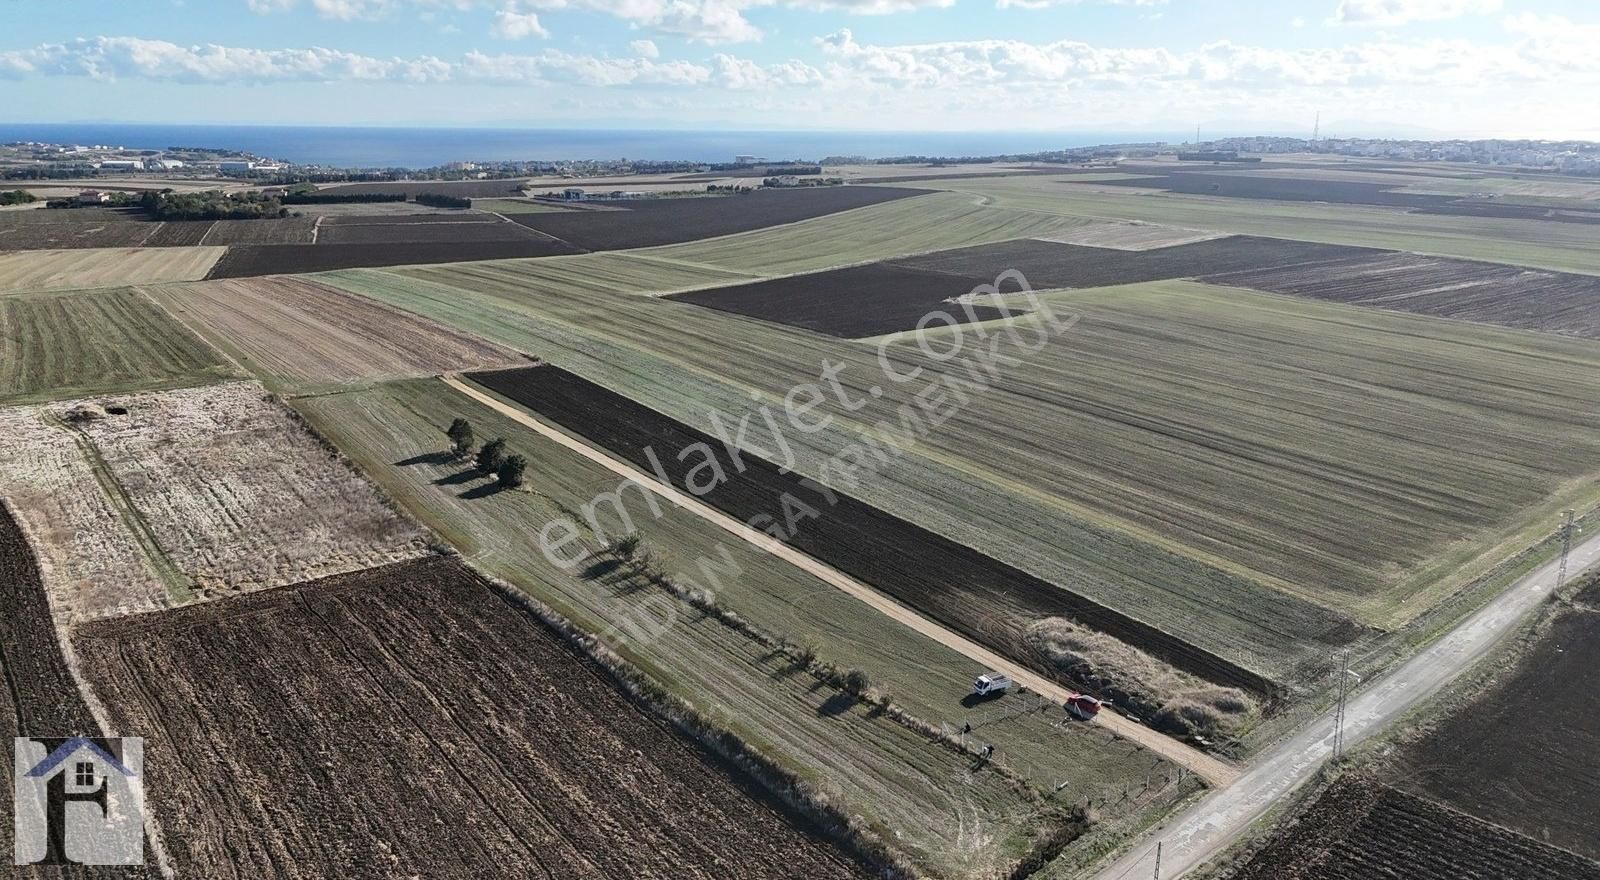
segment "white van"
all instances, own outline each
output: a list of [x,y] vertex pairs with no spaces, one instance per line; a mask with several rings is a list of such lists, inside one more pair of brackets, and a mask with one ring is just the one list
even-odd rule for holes
[[1013,686],[1012,680],[1007,676],[998,672],[988,672],[975,679],[973,695],[981,696],[997,695],[1003,693]]

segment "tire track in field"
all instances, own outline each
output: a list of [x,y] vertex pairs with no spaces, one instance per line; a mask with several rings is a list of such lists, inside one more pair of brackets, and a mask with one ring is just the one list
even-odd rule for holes
[[[899,623],[954,650],[985,667],[1007,673],[1015,682],[1061,703],[1074,692],[924,616],[825,563],[715,509],[678,489],[660,483],[656,478],[542,422],[525,411],[467,384],[455,375],[446,374],[441,380],[457,391],[656,494],[753,545],[796,566]],[[1212,786],[1227,786],[1239,776],[1238,768],[1156,731],[1109,711],[1095,716],[1095,722],[1196,774]]]

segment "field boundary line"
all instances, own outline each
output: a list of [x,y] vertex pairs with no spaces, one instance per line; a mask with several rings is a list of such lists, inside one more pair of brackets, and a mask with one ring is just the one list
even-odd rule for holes
[[[444,375],[441,381],[458,391],[596,463],[708,521],[752,545],[798,567],[892,619],[992,669],[1007,673],[1018,683],[1061,703],[1074,692],[952,631],[823,562],[717,510],[642,471],[543,422],[526,411],[474,387],[454,375]],[[1116,733],[1185,768],[1215,786],[1227,785],[1239,776],[1239,770],[1221,760],[1114,713],[1101,712],[1094,720]]]

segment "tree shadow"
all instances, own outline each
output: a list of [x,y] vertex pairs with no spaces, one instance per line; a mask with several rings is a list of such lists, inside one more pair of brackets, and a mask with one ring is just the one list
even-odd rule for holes
[[459,485],[467,483],[484,476],[477,468],[468,468],[457,473],[437,478],[431,482],[435,485],[443,486],[448,485]]
[[457,460],[454,453],[447,450],[422,453],[393,463],[397,466],[411,466],[423,464],[436,465],[442,465]]
[[598,580],[612,575],[621,569],[623,564],[620,560],[614,558],[598,559],[586,567],[582,574],[583,578],[589,580]]
[[831,696],[818,707],[817,714],[823,717],[833,717],[844,714],[852,708],[858,700],[855,696],[847,692],[840,691]]
[[492,496],[506,490],[504,486],[497,482],[490,482],[458,494],[458,497],[467,500],[474,500]]

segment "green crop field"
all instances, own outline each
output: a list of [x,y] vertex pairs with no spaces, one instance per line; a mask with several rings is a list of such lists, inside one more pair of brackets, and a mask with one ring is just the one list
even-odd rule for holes
[[137,291],[122,290],[0,295],[0,404],[70,398],[93,393],[167,388],[203,384],[236,375],[220,354],[167,315],[158,305]]
[[[885,717],[870,714],[752,639],[644,581],[585,564],[572,574],[549,562],[539,550],[539,530],[557,518],[571,516],[599,492],[615,490],[620,478],[435,380],[409,380],[346,393],[300,398],[293,404],[411,513],[434,528],[473,562],[559,610],[721,724],[739,733],[825,791],[833,802],[898,841],[918,862],[942,875],[980,876],[1018,852],[1037,815],[1036,794],[1025,795],[993,772],[968,773],[970,760]],[[715,587],[719,603],[774,634],[818,646],[821,659],[864,670],[905,709],[929,721],[955,720],[976,668],[963,657],[881,616],[803,571],[735,539],[701,519],[664,503],[658,519],[642,499],[630,497],[630,513],[658,567],[681,581],[712,587],[698,560],[711,559],[722,569]],[[1039,713],[981,729],[1012,767],[1045,792],[1058,781],[1069,781],[1074,799],[1093,797],[1107,822],[1170,804],[1180,786],[1157,792],[1171,777],[1171,766],[1094,726],[1053,727],[1057,715]],[[471,421],[480,439],[499,435],[528,460],[529,491],[486,493],[467,464],[436,453],[448,446],[442,428],[458,415]],[[601,514],[609,538],[622,533],[613,516]],[[606,543],[585,529],[584,545],[595,550]]]
[[[912,449],[863,480],[855,495],[1279,680],[1303,680],[1325,664],[1328,646],[1353,636],[1352,623],[1388,628],[1403,622],[1509,550],[1554,527],[1547,519],[1562,504],[1594,503],[1600,466],[1600,348],[1592,343],[1177,282],[1051,295],[1086,316],[1077,328],[1005,375]],[[736,418],[751,411],[751,394],[771,405],[830,358],[855,396],[874,383],[889,386],[854,413],[832,405],[836,421],[821,433],[790,436],[800,471],[816,476],[822,461],[886,420],[920,388],[884,384],[873,348],[668,301],[572,288],[536,293],[509,267],[449,285],[451,269],[336,272],[326,280],[539,355],[705,430],[713,407]],[[910,346],[901,346],[896,362],[935,368]]]
[[[919,182],[916,186],[944,189],[1008,212],[1081,220],[1085,218],[1133,220],[1245,234],[1394,249],[1600,275],[1600,225],[1491,218],[1410,214],[1398,208],[1138,192],[1106,192],[1107,187],[1075,186],[1065,177],[1006,178]],[[892,203],[908,206],[924,199],[918,199]]]

